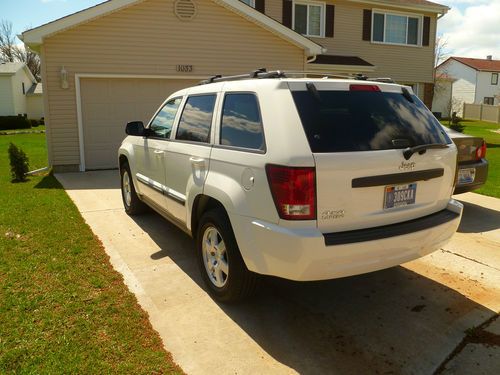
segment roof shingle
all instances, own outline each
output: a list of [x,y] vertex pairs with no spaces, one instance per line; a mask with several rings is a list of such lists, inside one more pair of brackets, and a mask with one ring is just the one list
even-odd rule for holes
[[480,59],[475,58],[455,57],[453,56],[449,58],[462,63],[476,70],[481,71],[500,72],[500,60],[496,60]]

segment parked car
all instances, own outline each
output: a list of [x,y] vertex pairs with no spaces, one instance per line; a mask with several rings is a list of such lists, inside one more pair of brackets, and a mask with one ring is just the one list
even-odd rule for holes
[[488,174],[488,162],[485,158],[487,148],[486,143],[483,138],[467,135],[456,131],[445,126],[443,126],[448,135],[454,142],[458,150],[458,169],[456,186],[453,194],[458,194],[472,191],[479,188],[485,184]]
[[198,265],[209,292],[220,301],[236,301],[249,295],[255,288],[259,274],[301,281],[330,279],[364,273],[398,265],[435,251],[450,239],[459,225],[463,206],[452,198],[456,171],[456,147],[431,113],[409,88],[395,84],[344,79],[292,78],[281,72],[261,72],[240,77],[213,77],[202,84],[176,92],[163,103],[145,127],[141,121],[127,124],[127,136],[119,149],[122,195],[126,213],[138,214],[148,205],[192,236],[196,241]]

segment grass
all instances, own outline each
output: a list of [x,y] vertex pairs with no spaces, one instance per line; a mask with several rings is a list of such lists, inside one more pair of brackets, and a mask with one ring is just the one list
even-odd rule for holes
[[[486,158],[489,163],[488,177],[485,185],[474,192],[481,194],[500,198],[500,133],[494,132],[494,130],[500,130],[500,125],[498,124],[481,121],[464,120],[460,123],[465,126],[463,133],[475,136],[481,137],[487,142],[487,151]],[[445,126],[449,125],[447,121],[442,122]]]
[[29,181],[24,183],[11,183],[7,150],[9,142],[13,142],[24,150],[30,158],[30,170],[46,166],[45,134],[29,134],[24,135],[0,136],[0,303],[0,373],[132,373],[136,374],[169,373],[182,373],[163,348],[160,337],[150,324],[146,313],[140,308],[134,295],[125,287],[121,275],[113,270],[101,244],[91,231],[57,180],[50,174],[29,177]]

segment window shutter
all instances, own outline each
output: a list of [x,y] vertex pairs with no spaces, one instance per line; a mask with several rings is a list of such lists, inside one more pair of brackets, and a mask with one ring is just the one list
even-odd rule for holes
[[370,10],[364,9],[363,12],[363,30],[362,39],[366,41],[371,41],[372,18],[372,11]]
[[292,28],[292,1],[290,0],[283,0],[282,18],[282,22],[284,26],[286,26],[290,28]]
[[333,5],[326,5],[326,20],[325,37],[334,37],[334,26],[335,10],[335,6]]
[[423,46],[429,46],[430,38],[430,17],[426,16],[424,17],[423,26],[423,33],[422,42]]
[[265,13],[265,0],[255,0],[255,9],[260,12],[263,13]]

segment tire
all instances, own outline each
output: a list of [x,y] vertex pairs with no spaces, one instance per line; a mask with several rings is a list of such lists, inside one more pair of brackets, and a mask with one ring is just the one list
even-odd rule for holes
[[132,177],[128,163],[125,163],[120,166],[121,186],[121,193],[125,211],[129,215],[135,215],[140,214],[146,211],[147,207],[139,198],[137,194],[134,186]]
[[232,303],[240,301],[251,296],[255,291],[258,279],[258,276],[248,270],[242,258],[230,224],[229,219],[224,211],[220,209],[208,211],[201,217],[197,232],[196,240],[198,265],[205,284],[210,294],[219,302]]

